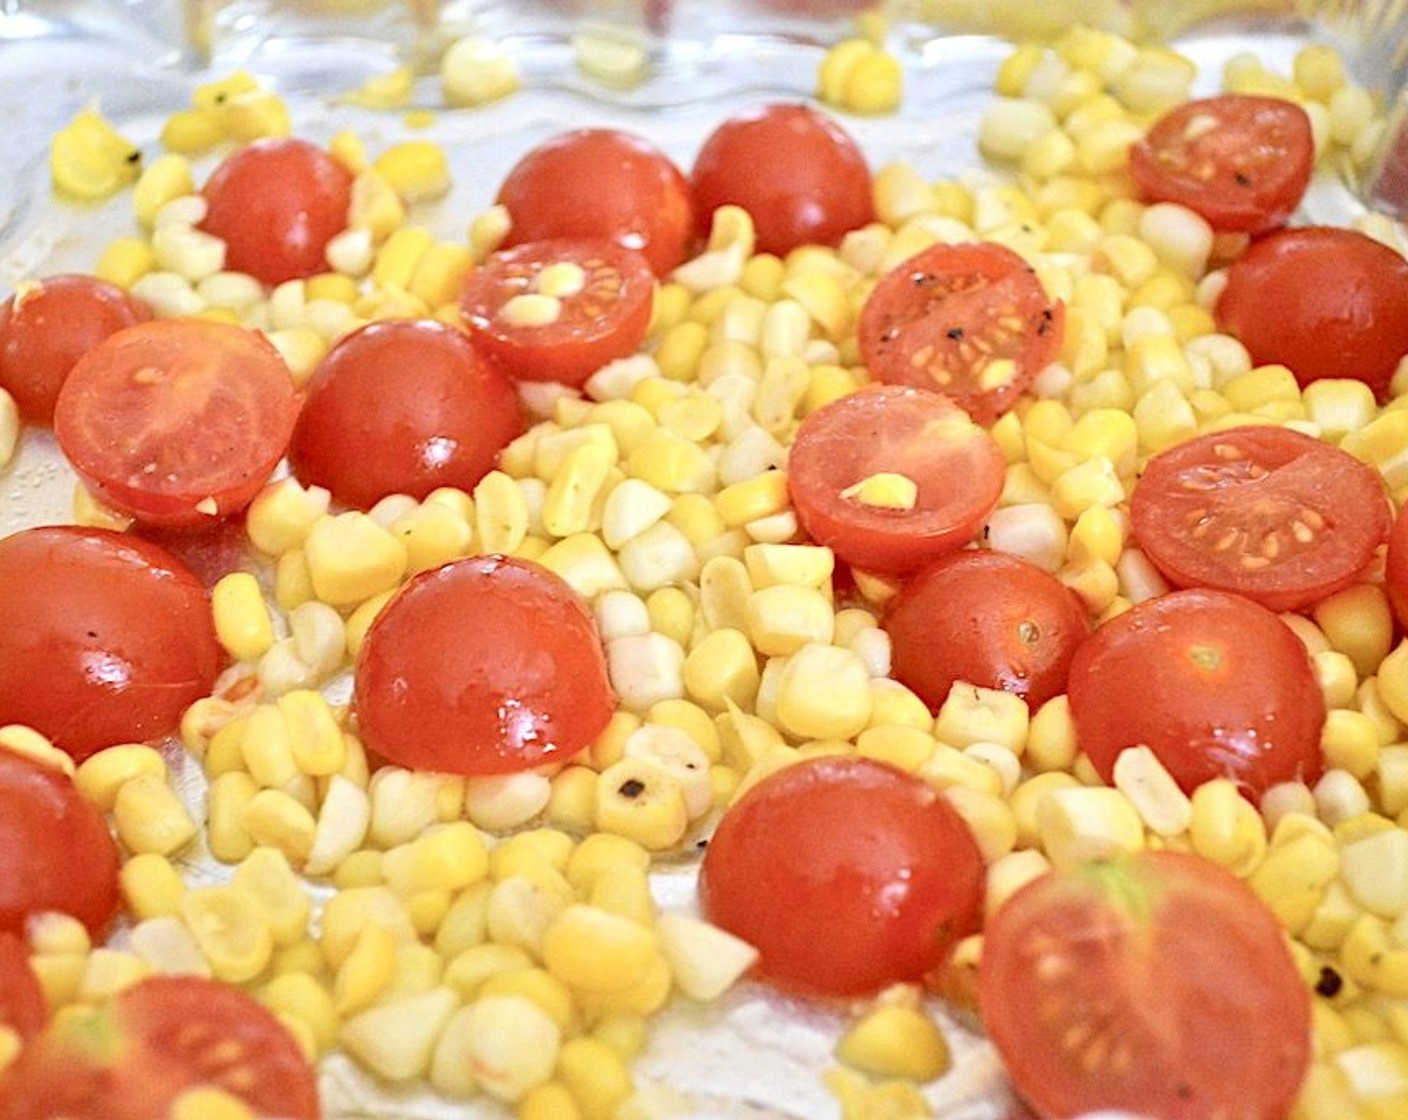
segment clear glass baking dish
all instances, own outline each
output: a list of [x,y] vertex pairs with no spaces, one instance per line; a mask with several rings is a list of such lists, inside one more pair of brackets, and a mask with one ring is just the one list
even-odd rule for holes
[[[292,107],[296,134],[325,140],[340,128],[353,127],[374,147],[419,135],[401,111],[376,113],[340,99],[366,79],[406,63],[419,75],[412,104],[442,109],[434,62],[447,42],[466,33],[495,38],[516,60],[524,85],[513,97],[478,108],[442,111],[429,132],[451,155],[454,189],[417,216],[446,236],[458,236],[520,154],[569,123],[626,128],[648,136],[685,167],[708,129],[732,110],[763,101],[810,96],[825,48],[854,28],[850,4],[687,0],[681,3],[383,0],[0,0],[0,131],[6,136],[10,176],[0,182],[0,297],[26,277],[92,268],[99,248],[131,224],[120,204],[85,210],[54,202],[48,188],[47,152],[50,135],[94,98],[126,134],[151,151],[164,116],[187,103],[193,85],[243,65],[277,87]],[[1080,18],[1140,37],[1166,37],[1201,65],[1198,89],[1213,90],[1224,60],[1248,49],[1282,72],[1307,40],[1341,45],[1357,77],[1381,89],[1392,116],[1377,162],[1362,182],[1319,181],[1306,199],[1305,217],[1343,223],[1367,207],[1408,213],[1408,132],[1401,92],[1408,72],[1408,4],[1251,2],[1053,2],[1041,6],[958,0],[913,0],[892,4],[888,45],[906,64],[906,97],[897,115],[845,120],[875,165],[903,157],[929,177],[990,174],[977,152],[976,131],[1009,37],[1039,34]],[[791,1000],[746,983],[707,1008],[676,1003],[654,1023],[647,1051],[634,1067],[641,1083],[668,1086],[689,1101],[681,1117],[817,1120],[837,1110],[819,1077],[846,1017],[845,1010]],[[425,1091],[391,1091],[336,1057],[322,1071],[329,1119],[436,1120],[507,1117],[509,1112],[487,1100],[450,1104]],[[0,536],[31,524],[70,520],[73,481],[45,432],[29,431],[0,483]],[[992,1050],[975,1032],[937,1011],[949,1023],[954,1069],[926,1092],[944,1120],[1003,1120],[1019,1113]],[[629,43],[647,59],[641,82],[609,85],[581,72],[575,60],[583,34]],[[692,907],[694,868],[685,862],[661,867],[654,883],[663,906]],[[187,869],[195,879],[219,879],[221,866],[194,856]],[[187,764],[181,777],[192,804],[200,801],[200,776]]]

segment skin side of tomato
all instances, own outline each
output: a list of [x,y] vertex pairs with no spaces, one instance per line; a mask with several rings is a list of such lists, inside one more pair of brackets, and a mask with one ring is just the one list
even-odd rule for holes
[[9,1028],[25,1041],[37,1035],[49,1021],[50,1011],[43,990],[30,964],[27,946],[18,935],[0,931],[0,1028]]
[[1107,1109],[1174,1120],[1234,1116],[1248,1120],[1284,1120],[1293,1105],[1311,1058],[1311,1001],[1277,920],[1251,889],[1230,873],[1194,855],[1147,851],[1115,861],[1095,861],[1041,875],[1011,896],[987,923],[979,974],[979,998],[983,1021],[1020,1093],[1041,1117],[1073,1118]]
[[522,431],[521,405],[510,379],[477,352],[462,332],[429,319],[374,322],[339,341],[314,370],[291,442],[289,458],[295,475],[304,483],[323,486],[344,504],[366,509],[388,494],[405,493],[420,500],[437,487],[448,486],[470,491],[494,467],[499,451]]
[[21,723],[34,727],[78,760],[114,743],[155,740],[173,731],[188,704],[208,694],[225,660],[211,618],[208,592],[199,579],[166,551],[139,538],[97,529],[42,527],[22,531],[0,540],[0,724]]
[[954,943],[977,928],[981,911],[983,862],[968,826],[937,791],[913,776],[878,762],[861,758],[825,757],[799,762],[765,778],[728,808],[706,850],[700,876],[700,900],[706,917],[759,949],[758,975],[782,989],[814,996],[869,995],[894,982],[919,982],[942,965]]
[[1385,566],[1385,589],[1400,627],[1408,631],[1408,516],[1404,513],[1405,506],[1396,516],[1389,537]]

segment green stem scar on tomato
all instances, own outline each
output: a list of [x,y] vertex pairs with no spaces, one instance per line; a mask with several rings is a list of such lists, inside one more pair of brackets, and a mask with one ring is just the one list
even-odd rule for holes
[[606,726],[614,707],[602,646],[591,614],[564,580],[534,562],[495,556],[478,556],[456,561],[415,576],[377,615],[360,649],[355,672],[355,708],[359,727],[369,747],[390,761],[412,768],[473,775],[512,773],[567,759],[589,745]]
[[1241,880],[1216,865],[1190,854],[1153,851],[1046,873],[1017,891],[987,923],[979,972],[979,998],[983,1021],[1019,1092],[1044,1119],[1068,1120],[1096,1110],[1119,1109],[1161,1120],[1284,1120],[1295,1100],[1311,1058],[1311,1001],[1280,927],[1267,907]]

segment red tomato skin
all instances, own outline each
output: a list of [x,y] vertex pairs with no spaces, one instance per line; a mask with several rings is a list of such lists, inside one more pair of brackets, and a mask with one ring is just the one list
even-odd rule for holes
[[23,937],[28,916],[53,909],[77,918],[95,938],[103,934],[117,910],[120,857],[102,813],[81,795],[68,775],[8,751],[0,751],[0,933]]
[[706,138],[697,155],[690,175],[696,203],[696,222],[701,237],[707,236],[716,208],[729,203],[743,207],[754,219],[757,251],[784,255],[801,244],[836,245],[844,234],[874,220],[871,174],[866,160],[853,139],[834,119],[803,104],[772,104],[738,113],[721,124]]
[[190,976],[152,976],[119,993],[91,1018],[66,1030],[59,1020],[0,1075],[0,1120],[33,1120],[58,1115],[68,1120],[155,1120],[167,1117],[174,1102],[187,1089],[203,1086],[220,1088],[246,1104],[257,1116],[304,1120],[321,1120],[316,1078],[293,1037],[261,1003],[234,985]]
[[[1065,306],[1048,298],[1030,265],[1017,253],[997,243],[980,242],[968,244],[938,244],[919,252],[881,277],[864,303],[856,329],[861,356],[873,378],[881,382],[910,385],[948,395],[980,424],[989,425],[1012,408],[1039,373],[1059,356],[1064,337]],[[983,371],[993,359],[1009,359],[1015,366],[1008,380],[996,387],[984,385]]]
[[535,563],[498,556],[481,556],[455,561],[412,578],[379,614],[370,628],[356,661],[354,701],[360,728],[368,746],[387,759],[407,767],[459,774],[502,774],[568,759],[589,745],[605,727],[614,709],[602,646],[591,614],[563,580]]
[[[461,299],[462,315],[476,346],[510,376],[521,381],[556,382],[578,387],[608,362],[634,354],[648,331],[656,286],[646,258],[634,251],[601,239],[528,242],[494,254],[468,277]],[[561,316],[550,325],[523,327],[504,322],[499,313],[511,297],[529,291],[532,279],[547,264],[561,261],[577,263],[592,277],[583,293],[563,299]]]
[[1405,506],[1395,518],[1389,538],[1385,566],[1385,589],[1401,630],[1408,631],[1408,516],[1404,513]]
[[[1215,229],[1257,235],[1282,225],[1299,204],[1310,181],[1314,162],[1314,141],[1309,117],[1301,107],[1285,99],[1235,94],[1181,103],[1154,124],[1147,136],[1129,149],[1129,170],[1149,201],[1179,203],[1202,215]],[[1185,130],[1195,121],[1217,121],[1216,127],[1196,128],[1196,139],[1185,140]]]
[[60,393],[54,416],[55,438],[80,479],[102,502],[149,525],[186,528],[203,526],[241,511],[259,492],[287,450],[301,404],[283,358],[259,332],[223,323],[195,320],[158,319],[117,332],[86,354],[75,366]]
[[[1291,369],[1302,387],[1324,378],[1352,378],[1366,383],[1382,402],[1398,363],[1408,352],[1408,261],[1390,248],[1355,230],[1323,227],[1286,228],[1256,241],[1228,267],[1225,287],[1213,310],[1219,328],[1237,337],[1246,346],[1254,365],[1281,364]],[[1334,276],[1334,283],[1324,283],[1325,276]]]
[[113,284],[84,275],[57,275],[20,289],[0,306],[0,386],[12,394],[22,417],[32,423],[50,425],[61,386],[74,366],[83,355],[114,332],[152,318],[148,306]]
[[779,988],[811,996],[860,997],[897,982],[919,982],[942,965],[955,942],[978,928],[984,877],[982,857],[965,822],[943,797],[921,780],[874,760],[833,755],[799,762],[763,779],[727,810],[706,849],[698,883],[704,915],[759,949],[758,975]]
[[[873,573],[906,574],[971,541],[1000,497],[1006,468],[1001,449],[988,433],[970,425],[951,401],[939,395],[907,386],[872,385],[824,406],[804,419],[789,453],[789,493],[803,527],[814,542],[827,546],[850,565]],[[919,504],[911,511],[869,509],[840,496],[843,489],[878,471],[898,471],[919,482]],[[922,438],[925,425],[959,420],[965,422],[962,437]]]
[[213,172],[203,189],[208,211],[199,227],[226,242],[226,269],[248,273],[269,286],[327,271],[326,243],[346,227],[353,178],[342,164],[311,142],[294,138],[267,138],[254,141],[227,157]]
[[1292,630],[1272,612],[1247,598],[1221,591],[1188,588],[1146,600],[1100,626],[1077,648],[1070,667],[1068,693],[1079,745],[1104,781],[1112,783],[1115,760],[1125,747],[1147,744],[1186,793],[1212,778],[1229,777],[1253,800],[1278,781],[1299,780],[1313,785],[1324,769],[1320,741],[1326,707],[1307,652]]
[[1234,1116],[1242,1120],[1282,1120],[1290,1113],[1311,1058],[1311,998],[1287,947],[1285,934],[1263,902],[1240,879],[1200,857],[1172,851],[1146,851],[1120,861],[1091,863],[1044,875],[1020,888],[988,921],[979,971],[979,996],[983,1022],[1021,1094],[1040,1117],[1068,1120],[1109,1109],[1168,1120],[1205,1120]]
[[50,1013],[43,990],[29,962],[29,954],[25,943],[17,934],[0,931],[0,1027],[7,1027],[16,1032],[23,1042],[37,1035],[49,1021]]
[[882,625],[891,638],[892,674],[936,712],[957,681],[1021,695],[1033,711],[1052,697],[1065,691],[1070,663],[1078,644],[1091,631],[1087,613],[1075,595],[1050,573],[1023,559],[994,551],[966,549],[941,558],[909,578],[886,607]]
[[215,635],[207,590],[196,576],[161,548],[134,537],[97,529],[58,526],[27,529],[0,541],[0,724],[20,723],[32,726],[78,760],[115,743],[158,740],[175,729],[186,706],[209,693],[225,658]]
[[[508,209],[512,223],[503,248],[550,239],[606,239],[643,254],[656,275],[664,277],[684,260],[694,232],[693,192],[681,171],[663,152],[639,136],[617,130],[593,128],[565,132],[532,149],[510,170],[495,199]],[[564,188],[571,190],[571,205],[564,205]]]
[[[1135,486],[1130,501],[1132,528],[1144,551],[1169,581],[1178,587],[1205,586],[1242,594],[1277,612],[1304,609],[1361,579],[1390,529],[1391,508],[1380,472],[1340,449],[1310,436],[1270,424],[1226,429],[1191,439],[1151,457]],[[1275,545],[1268,559],[1266,541]]]
[[477,352],[463,332],[432,320],[390,320],[371,323],[339,341],[324,358],[311,379],[290,447],[290,464],[300,481],[325,487],[341,502],[364,510],[389,494],[402,493],[421,499],[438,487],[456,487],[469,492],[496,464],[499,451],[523,430],[522,408],[511,380]]

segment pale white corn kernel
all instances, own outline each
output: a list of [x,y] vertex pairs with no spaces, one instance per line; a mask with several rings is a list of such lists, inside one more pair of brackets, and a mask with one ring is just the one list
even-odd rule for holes
[[369,791],[371,807],[370,840],[379,848],[390,848],[413,840],[438,820],[438,802],[443,776],[428,771],[411,771],[395,766],[384,766],[377,770],[371,780]]
[[498,1100],[514,1104],[551,1077],[557,1065],[562,1039],[561,1028],[544,1009],[523,995],[493,994],[482,996],[458,1011],[445,1027],[436,1051],[431,1080],[435,1080],[435,1069],[442,1069],[442,1078],[451,1076],[453,1068],[461,1065],[473,1070],[476,1086]]
[[661,913],[655,924],[660,950],[670,968],[673,980],[683,994],[694,1000],[709,1001],[721,996],[757,962],[758,951],[746,942],[725,930],[698,918],[672,910]]
[[90,952],[93,946],[91,937],[86,927],[76,917],[60,911],[46,910],[28,915],[24,922],[24,936],[31,954],[69,954],[81,956]]
[[183,277],[192,284],[213,276],[224,268],[226,251],[224,242],[212,235],[195,228],[172,223],[160,226],[153,231],[151,241],[155,261],[158,267]]
[[629,711],[643,713],[662,700],[683,698],[685,651],[678,642],[662,634],[652,632],[618,638],[606,644],[609,679],[621,706]]
[[296,644],[292,638],[285,638],[277,641],[259,657],[255,667],[255,674],[265,699],[272,699],[294,690],[313,687],[318,683],[318,675],[314,668],[300,657]]
[[206,302],[194,289],[187,278],[173,271],[158,270],[145,273],[132,284],[130,291],[134,296],[149,306],[157,317],[164,318],[190,317],[198,314],[206,308]]
[[877,626],[862,627],[844,644],[861,659],[874,679],[889,678],[892,666],[892,644],[888,632]]
[[1395,918],[1408,911],[1408,832],[1400,828],[1386,828],[1368,834],[1340,846],[1340,879],[1357,904],[1370,912],[1386,918]]
[[984,904],[985,917],[990,920],[1004,902],[1025,885],[1051,870],[1052,864],[1038,848],[1025,848],[1013,851],[999,857],[990,863],[987,868]]
[[695,294],[702,294],[714,289],[736,284],[742,277],[744,266],[749,254],[741,244],[735,243],[719,248],[708,249],[677,267],[670,275],[670,279]]
[[19,440],[21,425],[17,403],[9,391],[0,386],[0,471],[8,466],[14,456]]
[[585,75],[613,88],[626,89],[640,82],[645,75],[649,60],[648,44],[643,35],[632,28],[607,24],[585,27],[572,37],[572,47],[578,69]]
[[1347,146],[1352,145],[1357,137],[1371,122],[1375,113],[1373,94],[1365,87],[1347,83],[1334,91],[1328,104],[1330,137],[1335,143]]
[[517,89],[519,82],[517,64],[499,43],[485,37],[472,35],[456,39],[446,48],[441,57],[439,73],[442,90],[448,103],[463,106],[481,105],[502,98]]
[[355,278],[363,277],[370,271],[375,259],[375,240],[371,230],[364,228],[348,228],[334,235],[325,246],[325,259],[330,268],[341,274]]
[[1214,245],[1214,230],[1207,220],[1193,210],[1176,203],[1160,202],[1149,206],[1141,213],[1139,221],[1139,235],[1150,247],[1163,264],[1191,278],[1202,277]]
[[1052,790],[1043,797],[1037,808],[1037,822],[1043,848],[1054,866],[1059,869],[1073,867],[1082,862],[1140,850],[1145,846],[1144,824],[1134,806],[1125,794],[1116,789],[1101,787],[1079,787]]
[[1068,529],[1064,520],[1051,506],[1043,503],[1024,503],[995,509],[987,522],[985,541],[991,549],[1021,557],[1052,573],[1056,572],[1064,562],[1068,543]]
[[718,461],[719,485],[726,486],[747,481],[767,471],[786,467],[787,449],[776,436],[750,419],[747,426],[723,448]]
[[1330,769],[1325,772],[1312,788],[1317,814],[1320,820],[1331,827],[1372,810],[1372,802],[1362,783],[1346,770]]
[[1167,582],[1144,553],[1136,548],[1125,548],[1115,566],[1119,579],[1120,593],[1133,604],[1167,593],[1170,588]]
[[190,227],[199,226],[206,218],[208,211],[208,204],[203,194],[189,193],[172,198],[160,206],[153,217],[152,222],[154,228],[172,224]]
[[964,746],[961,751],[964,756],[985,765],[996,773],[1001,783],[1000,792],[1002,797],[1008,798],[1022,779],[1022,764],[1018,755],[1006,744],[981,741],[977,741]]
[[394,1083],[409,1082],[428,1074],[438,1038],[459,1005],[459,997],[448,987],[438,986],[427,991],[376,1004],[342,1023],[338,1035],[338,1043],[363,1065],[381,1078]]
[[628,734],[623,747],[623,757],[637,759],[658,769],[679,786],[689,820],[696,820],[708,813],[713,806],[714,795],[710,772],[709,756],[687,732],[679,728],[659,724],[647,723]]
[[688,537],[671,523],[661,520],[622,544],[617,557],[621,572],[634,590],[646,592],[668,586],[685,584],[698,578],[700,562]]
[[1153,335],[1169,336],[1173,334],[1173,326],[1167,315],[1160,309],[1149,306],[1134,307],[1126,312],[1120,321],[1120,333],[1123,345],[1127,348],[1140,339]]
[[635,386],[644,381],[661,376],[659,367],[652,355],[641,353],[611,361],[591,375],[583,384],[583,390],[588,398],[595,401],[619,400],[629,398]]
[[302,869],[309,875],[318,876],[331,874],[349,855],[360,849],[367,837],[371,820],[371,804],[366,790],[338,773],[329,779],[319,808],[312,846]]
[[165,975],[190,975],[208,978],[212,975],[210,965],[184,921],[174,915],[164,915],[145,919],[135,924],[128,935],[128,944],[134,954],[145,962],[154,973]]
[[778,513],[755,519],[744,524],[743,531],[751,541],[759,543],[784,544],[795,539],[801,529],[795,511],[785,510]]
[[650,632],[651,626],[649,611],[645,601],[638,595],[625,589],[610,589],[602,593],[593,604],[593,613],[602,642],[609,642],[618,638],[643,635]]
[[353,308],[339,300],[328,298],[316,298],[307,301],[304,306],[300,323],[293,325],[302,325],[311,328],[327,341],[333,343],[362,326],[364,322]]
[[132,952],[99,945],[90,953],[85,963],[76,994],[80,1001],[95,1003],[106,1000],[152,974],[152,966],[144,959]]
[[314,599],[295,606],[288,614],[288,624],[295,651],[299,659],[321,677],[329,676],[342,665],[346,652],[346,624],[342,616],[333,608]]
[[465,783],[464,803],[466,816],[476,826],[494,832],[501,832],[521,827],[538,818],[546,808],[551,797],[552,787],[549,777],[542,773],[527,771],[501,775],[471,776]]
[[614,486],[606,496],[602,512],[601,536],[609,548],[618,549],[654,526],[671,510],[672,497],[642,479],[626,478]]
[[409,494],[399,493],[384,496],[372,505],[366,512],[366,516],[384,529],[389,530],[399,520],[416,509],[418,505],[417,500]]
[[1113,774],[1114,786],[1128,798],[1149,830],[1163,837],[1177,836],[1188,829],[1192,820],[1192,802],[1180,788],[1154,752],[1143,744],[1125,749],[1116,758]]
[[760,349],[765,360],[780,357],[801,357],[810,334],[811,318],[805,307],[796,299],[786,298],[768,305],[761,324]]
[[998,98],[990,104],[980,123],[979,145],[984,154],[995,160],[1014,161],[1020,160],[1026,150],[1048,133],[1058,128],[1058,122],[1050,107],[1040,101],[1026,98]]
[[1309,816],[1315,816],[1315,800],[1310,788],[1300,781],[1287,781],[1274,784],[1262,794],[1259,805],[1268,832],[1273,832],[1283,818],[1294,813]]
[[228,309],[243,314],[261,302],[264,297],[263,287],[258,280],[247,274],[229,271],[216,271],[199,279],[195,286],[197,292],[206,302],[208,306]]

